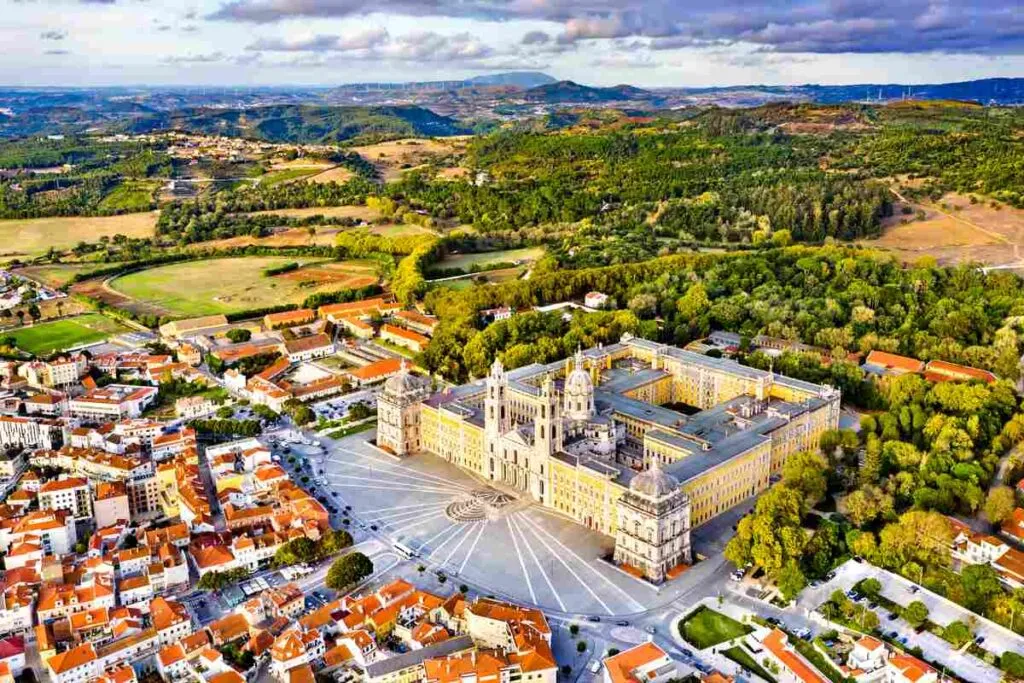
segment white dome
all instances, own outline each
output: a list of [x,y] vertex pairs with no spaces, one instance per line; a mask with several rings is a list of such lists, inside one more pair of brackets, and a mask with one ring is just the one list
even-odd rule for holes
[[576,366],[571,372],[566,380],[564,389],[565,393],[573,396],[584,395],[589,395],[593,389],[592,381],[589,373],[582,366]]
[[680,483],[676,478],[661,470],[659,462],[655,457],[651,468],[634,477],[630,484],[630,490],[650,498],[661,498],[669,495],[679,490]]

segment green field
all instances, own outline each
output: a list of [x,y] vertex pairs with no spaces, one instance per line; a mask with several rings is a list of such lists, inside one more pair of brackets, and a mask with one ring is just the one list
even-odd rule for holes
[[155,191],[160,187],[160,182],[151,180],[127,180],[120,184],[112,191],[103,198],[99,205],[99,210],[106,211],[137,212],[150,210]]
[[742,636],[752,632],[751,628],[721,613],[702,606],[679,625],[680,632],[685,640],[701,650]]
[[259,177],[261,186],[272,186],[278,184],[308,177],[321,173],[325,169],[321,168],[307,168],[300,167],[296,168],[289,168],[272,171],[264,175]]
[[[194,261],[167,265],[128,274],[110,281],[110,287],[131,298],[167,310],[171,315],[194,316],[232,312],[287,303],[299,303],[313,292],[344,289],[349,282],[364,285],[368,276],[374,275],[374,264],[358,261],[335,263],[320,259],[297,259],[293,257],[241,257]],[[303,267],[318,263],[325,264],[314,271],[305,270],[272,277],[262,274],[265,269],[282,265],[297,260]],[[321,281],[315,286],[304,285],[306,280]]]
[[25,327],[6,333],[14,337],[19,348],[35,355],[44,355],[74,346],[101,341],[108,337],[130,331],[130,329],[101,314],[94,313],[72,318]]
[[437,269],[459,268],[467,271],[474,266],[483,267],[498,263],[509,263],[517,261],[534,261],[541,257],[545,250],[541,247],[531,247],[527,248],[480,253],[457,254],[448,256],[436,265]]

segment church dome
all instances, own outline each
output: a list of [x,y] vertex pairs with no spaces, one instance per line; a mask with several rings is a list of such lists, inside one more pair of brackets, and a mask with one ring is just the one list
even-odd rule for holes
[[422,390],[424,384],[422,379],[415,375],[409,372],[408,363],[403,360],[399,372],[387,380],[384,385],[384,391],[391,395],[398,397],[404,397],[412,395]]
[[588,372],[580,365],[575,366],[566,380],[564,390],[565,393],[574,396],[590,394],[593,388],[592,380]]
[[650,498],[661,498],[669,495],[679,490],[680,483],[677,479],[661,469],[659,460],[655,457],[651,468],[637,475],[630,483],[630,490],[634,492]]

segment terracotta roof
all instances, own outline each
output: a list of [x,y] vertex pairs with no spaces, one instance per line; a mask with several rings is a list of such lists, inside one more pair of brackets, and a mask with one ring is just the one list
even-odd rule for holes
[[888,665],[896,669],[907,679],[911,681],[917,681],[935,671],[930,666],[912,656],[904,654],[896,654],[888,660]]
[[381,331],[415,343],[421,346],[429,345],[430,339],[422,334],[394,325],[385,323],[382,327]]
[[234,669],[216,674],[208,679],[208,683],[245,683],[245,678]]
[[312,668],[307,664],[291,669],[288,673],[288,683],[314,683],[315,679]]
[[327,667],[334,667],[352,659],[353,656],[347,646],[341,644],[327,650],[324,655],[324,662]]
[[939,360],[932,360],[925,366],[926,378],[930,375],[937,376],[942,379],[979,380],[989,383],[997,381],[997,377],[993,373],[980,369]]
[[85,643],[69,650],[63,653],[57,654],[46,661],[47,666],[56,674],[61,674],[90,663],[98,658],[92,643]]
[[249,624],[243,615],[236,613],[232,613],[210,624],[209,628],[216,638],[222,642],[230,642],[249,634]]
[[877,350],[872,350],[865,360],[865,364],[875,365],[888,369],[897,369],[912,373],[918,373],[923,371],[925,363],[920,360],[899,355]]
[[175,643],[161,649],[158,654],[159,660],[162,666],[167,667],[172,665],[177,662],[185,659],[185,654],[181,644]]
[[351,370],[350,375],[362,381],[368,381],[388,376],[396,373],[400,370],[402,359],[393,358],[389,358],[371,363],[363,367]]
[[322,306],[318,309],[318,313],[322,318],[330,315],[337,316],[364,315],[373,313],[382,310],[394,310],[401,307],[397,304],[387,302],[383,296],[374,298],[350,302],[331,304]]
[[160,595],[150,602],[150,613],[153,625],[158,631],[162,631],[182,622],[191,621],[186,606],[176,601],[170,601]]
[[40,494],[79,488],[88,486],[88,480],[84,478],[74,477],[64,479],[48,481],[41,486],[39,490]]
[[315,318],[315,312],[311,309],[298,309],[293,311],[289,311],[267,314],[264,318],[264,324],[269,327],[274,327],[301,323]]
[[869,651],[873,651],[883,646],[882,642],[870,636],[864,636],[857,641],[857,645],[863,647]]
[[285,349],[289,354],[300,353],[333,345],[330,335],[321,333],[288,341],[285,342]]
[[766,648],[781,661],[786,668],[795,676],[805,683],[828,683],[827,679],[808,663],[788,645],[786,634],[779,629],[775,629],[762,641]]

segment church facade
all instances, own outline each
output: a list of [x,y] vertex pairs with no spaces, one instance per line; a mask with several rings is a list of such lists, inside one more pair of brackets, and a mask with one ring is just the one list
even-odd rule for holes
[[501,483],[593,530],[615,538],[614,561],[654,582],[661,582],[673,568],[691,561],[689,530],[766,489],[790,453],[816,448],[822,432],[838,427],[840,391],[626,335],[619,343],[579,351],[573,358],[545,365],[535,364],[508,371],[496,360],[485,379],[431,394],[422,380],[404,371],[389,380],[378,400],[378,446],[400,455],[428,451],[489,481]]

